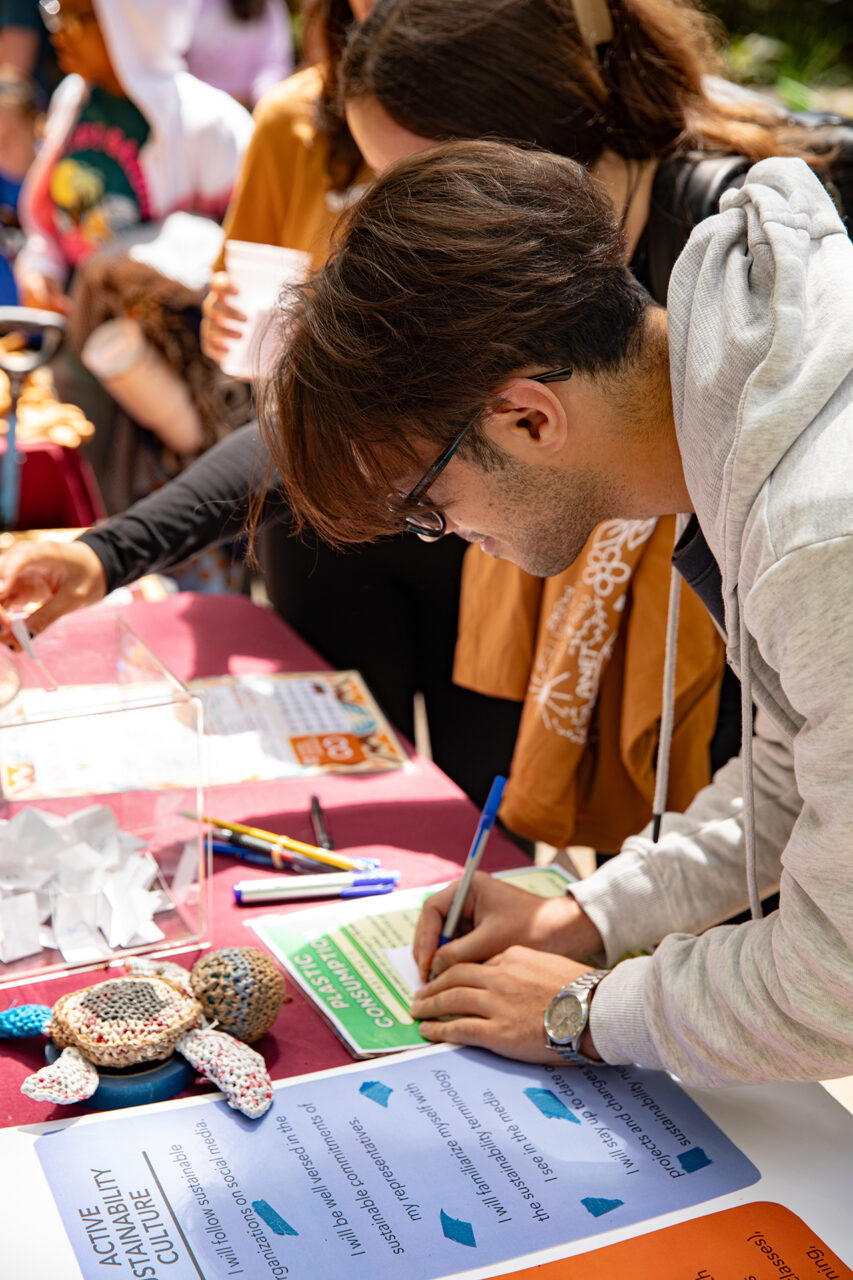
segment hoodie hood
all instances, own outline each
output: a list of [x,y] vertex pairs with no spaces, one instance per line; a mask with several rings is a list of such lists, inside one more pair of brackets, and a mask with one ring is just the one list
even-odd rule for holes
[[[673,271],[668,298],[673,406],[686,480],[702,530],[721,569],[730,640],[729,612],[737,587],[745,527],[756,498],[790,448],[811,425],[853,370],[853,296],[836,290],[835,282],[850,272],[852,249],[841,220],[820,182],[802,160],[774,158],[753,165],[742,188],[723,194],[720,214],[697,226]],[[827,313],[834,316],[832,331],[827,333]]]
[[[773,559],[814,539],[823,523],[825,536],[832,536],[831,495],[817,495],[826,516],[818,521],[799,460],[822,433],[822,421],[833,419],[837,401],[848,395],[853,365],[853,292],[834,287],[853,270],[853,246],[823,186],[802,160],[765,160],[750,169],[743,187],[723,194],[719,215],[699,224],[674,269],[667,298],[674,416],[685,477],[699,523],[721,572],[728,658],[741,677],[743,802],[747,879],[753,917],[761,914],[757,887],[753,766],[753,698],[769,712],[785,732],[794,735],[802,724],[774,671],[750,636],[746,613],[750,589]],[[668,632],[655,810],[655,840],[665,806],[667,767],[670,746],[676,621]],[[678,584],[674,573],[670,609],[677,616]]]
[[251,116],[227,94],[191,76],[186,69],[185,54],[200,16],[201,0],[94,0],[95,10],[115,71],[126,93],[147,119],[153,135],[144,149],[144,163],[153,207],[160,215],[181,207],[221,218],[252,129]]
[[156,109],[155,91],[179,72],[186,70],[185,52],[189,47],[200,14],[201,0],[93,0],[98,22],[110,53],[114,68],[125,91],[143,111],[147,102]]

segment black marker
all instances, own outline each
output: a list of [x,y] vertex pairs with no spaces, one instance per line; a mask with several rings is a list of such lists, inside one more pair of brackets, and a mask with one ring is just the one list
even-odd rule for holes
[[317,795],[311,795],[311,819],[317,845],[324,850],[333,851],[335,846],[329,835],[325,822],[325,817]]

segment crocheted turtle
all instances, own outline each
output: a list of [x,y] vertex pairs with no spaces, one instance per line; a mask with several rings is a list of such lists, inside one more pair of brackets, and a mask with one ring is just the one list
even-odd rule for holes
[[[207,1011],[192,992],[190,972],[173,963],[130,959],[131,975],[110,980],[61,996],[51,1011],[45,1006],[23,1006],[0,1013],[0,1036],[48,1034],[62,1051],[56,1061],[28,1077],[20,1088],[28,1097],[67,1105],[90,1098],[99,1085],[98,1067],[120,1068],[168,1058],[177,1051],[201,1074],[213,1081],[224,1093],[229,1105],[252,1119],[265,1113],[272,1101],[272,1085],[262,1056],[231,1034],[211,1028],[204,1015]],[[269,965],[276,979],[259,983],[254,1003],[245,980],[246,963],[237,965],[237,987],[242,986],[243,1001],[237,1001],[237,1026],[229,1028],[249,1040],[248,1028],[256,1039],[273,1021],[284,993],[283,978],[271,961],[257,953],[264,966],[253,965],[261,978]],[[221,994],[230,990],[223,978],[228,960],[213,964]],[[197,981],[204,1001],[204,978],[211,956]],[[251,1015],[255,1004],[261,1010],[257,1018]],[[270,998],[270,987],[278,994],[277,1002]]]

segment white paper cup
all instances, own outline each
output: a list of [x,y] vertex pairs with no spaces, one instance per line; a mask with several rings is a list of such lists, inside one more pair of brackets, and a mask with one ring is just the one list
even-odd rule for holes
[[[275,358],[275,336],[270,324],[276,304],[283,286],[302,282],[307,277],[311,263],[310,256],[301,251],[285,247],[232,240],[225,243],[225,270],[237,293],[229,298],[229,303],[247,317],[239,338],[228,340],[228,351],[220,362],[222,370],[231,376],[248,379],[264,375]],[[236,322],[229,321],[229,326],[236,327]]]
[[128,318],[119,318],[102,323],[90,334],[81,353],[83,363],[95,377],[104,382],[120,377],[142,359],[145,346],[145,338],[137,322]]
[[138,323],[130,318],[119,318],[103,323],[90,334],[81,352],[82,362],[103,384],[113,397],[134,420],[156,434],[166,447],[181,455],[196,452],[203,445],[203,432],[200,417],[185,384],[160,354],[146,339]]

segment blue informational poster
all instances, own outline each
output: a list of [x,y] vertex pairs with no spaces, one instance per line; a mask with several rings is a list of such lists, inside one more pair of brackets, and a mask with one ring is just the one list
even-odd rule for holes
[[382,1276],[426,1280],[548,1249],[714,1199],[757,1182],[759,1170],[668,1076],[631,1067],[544,1068],[509,1062],[487,1053],[469,1050],[426,1052],[281,1084],[265,1118],[250,1122],[220,1100],[106,1118],[97,1124],[64,1128],[39,1138],[35,1146],[85,1278],[124,1275],[140,1280],[322,1275],[367,1280]]

